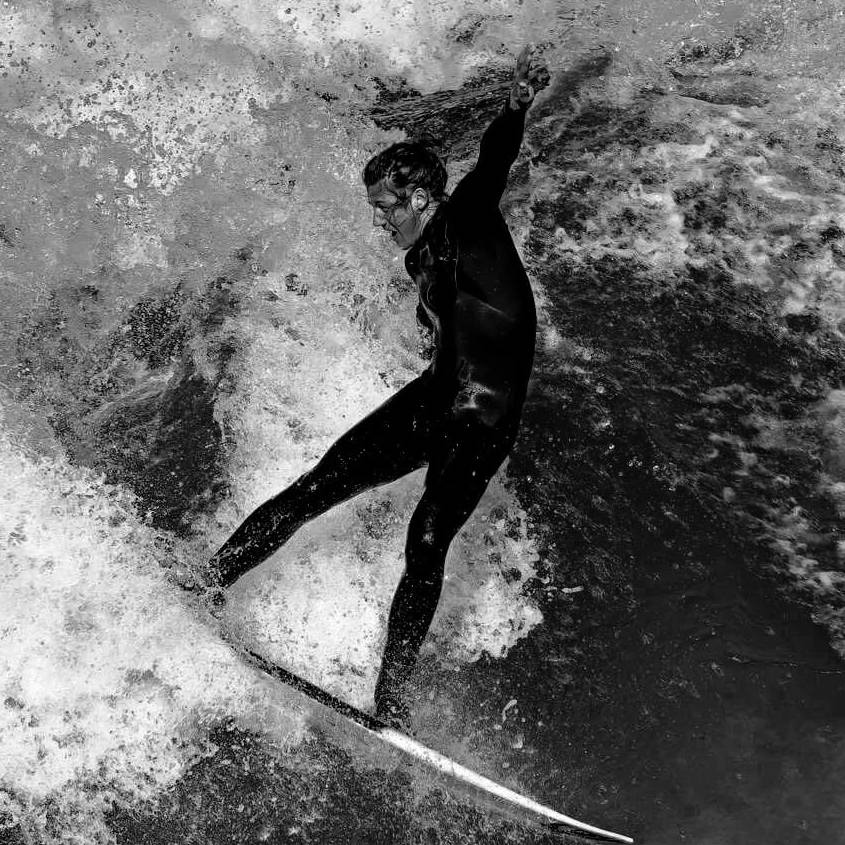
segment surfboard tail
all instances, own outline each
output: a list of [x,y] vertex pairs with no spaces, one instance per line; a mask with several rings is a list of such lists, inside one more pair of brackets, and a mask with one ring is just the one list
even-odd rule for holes
[[515,807],[522,809],[540,818],[549,829],[576,835],[604,842],[619,842],[631,844],[634,840],[630,837],[594,826],[565,815],[470,769],[427,747],[415,739],[392,728],[386,726],[378,730],[379,736],[388,743],[430,766],[436,770],[463,783],[468,784]]
[[339,714],[364,731],[446,776],[477,789],[510,805],[525,811],[539,820],[549,829],[605,842],[634,843],[632,838],[591,825],[565,815],[470,769],[423,744],[414,738],[382,722],[375,717],[337,698],[316,685],[272,662],[248,648],[229,642],[251,663],[270,676],[294,688],[311,699]]
[[580,839],[588,841],[605,843],[610,842],[634,843],[633,839],[627,836],[607,831],[603,831],[600,833],[589,832],[584,830],[576,829],[569,825],[561,822],[550,822],[545,823],[546,827],[553,832],[563,834],[570,836],[576,836]]

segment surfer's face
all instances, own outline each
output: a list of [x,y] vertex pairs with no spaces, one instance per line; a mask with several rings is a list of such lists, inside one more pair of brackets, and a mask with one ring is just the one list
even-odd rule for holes
[[413,245],[421,234],[424,223],[421,212],[429,205],[428,193],[423,189],[417,188],[404,200],[387,180],[383,179],[367,187],[368,203],[373,207],[373,225],[384,229],[400,249],[408,249]]

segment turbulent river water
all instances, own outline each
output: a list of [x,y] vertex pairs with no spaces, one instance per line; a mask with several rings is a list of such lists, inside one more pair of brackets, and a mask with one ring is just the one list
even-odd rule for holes
[[[845,510],[845,14],[836,0],[645,0],[641,2],[254,0],[4,0],[0,5],[0,551],[0,841],[12,843],[550,843],[556,839],[365,743],[242,663],[173,581],[211,553],[249,511],[312,464],[337,435],[426,367],[426,346],[415,325],[416,296],[399,255],[372,226],[359,172],[372,153],[405,136],[426,138],[442,152],[454,180],[467,171],[523,42],[535,41],[553,77],[529,113],[525,142],[502,206],[534,285],[540,312],[537,365],[518,444],[450,551],[445,591],[414,682],[413,725],[420,739],[487,775],[568,812],[654,843],[724,845],[845,843],[845,691],[845,542],[840,531]],[[267,655],[361,708],[370,706],[389,603],[401,570],[405,526],[422,487],[419,473],[356,499],[314,522],[232,589],[222,624]]]

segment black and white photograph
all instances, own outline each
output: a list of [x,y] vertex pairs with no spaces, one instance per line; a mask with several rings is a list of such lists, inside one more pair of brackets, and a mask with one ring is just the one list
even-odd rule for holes
[[0,0],[0,845],[819,845],[845,845],[845,6],[841,0]]

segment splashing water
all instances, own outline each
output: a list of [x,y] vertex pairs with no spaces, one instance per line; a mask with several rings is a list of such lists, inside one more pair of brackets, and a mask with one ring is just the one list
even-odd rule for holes
[[[302,9],[290,23],[273,4],[227,9],[225,4],[186,3],[178,10],[162,6],[68,7],[60,16],[38,3],[3,10],[4,39],[19,58],[4,89],[4,353],[11,366],[2,446],[4,587],[3,760],[4,818],[39,838],[86,842],[109,839],[103,816],[112,803],[155,798],[208,750],[207,725],[231,715],[283,737],[301,730],[296,707],[279,703],[181,603],[163,574],[175,559],[208,554],[253,506],[303,471],[347,427],[421,370],[410,295],[386,277],[401,268],[371,234],[358,174],[367,155],[397,136],[335,113],[315,91],[338,88],[338,71],[325,69],[331,26],[315,29],[316,8]],[[387,604],[401,569],[402,535],[421,483],[418,475],[353,502],[311,527],[233,592],[233,620],[284,661],[360,704],[367,703],[380,652]],[[540,619],[539,612],[499,570],[472,569],[479,551],[527,579],[537,556],[517,503],[497,482],[481,507],[499,520],[473,523],[451,553],[451,576],[429,649],[459,662],[503,651]],[[183,480],[201,430],[216,453],[193,488]],[[417,61],[419,13],[408,21],[399,67]],[[359,50],[376,52],[386,36],[377,32]],[[337,27],[336,38],[355,36],[352,18]],[[368,75],[357,69],[363,87],[352,102],[369,97]],[[503,520],[511,512],[520,526],[507,537]],[[362,60],[354,51],[345,60],[350,68]],[[178,490],[165,508],[167,484]],[[319,41],[324,56],[308,55]]]
[[187,765],[208,751],[205,727],[229,712],[246,713],[294,739],[302,727],[294,706],[282,712],[264,688],[221,645],[220,641],[188,612],[165,579],[159,562],[168,552],[158,534],[139,521],[131,497],[61,459],[37,459],[4,435],[0,441],[2,521],[0,532],[4,562],[4,583],[0,607],[3,623],[2,777],[6,820],[24,817],[28,828],[42,837],[97,842],[107,837],[100,816],[114,801],[148,799],[177,779]]
[[[508,67],[521,42],[541,42],[552,69],[601,44],[615,56],[603,92],[616,106],[628,102],[635,88],[673,84],[664,64],[669,51],[693,54],[706,42],[741,52],[754,43],[768,72],[784,79],[784,114],[803,98],[820,122],[841,105],[842,88],[823,85],[845,22],[832,3],[755,3],[755,25],[746,4],[718,2],[578,3],[528,2],[344,3],[198,0],[66,4],[59,12],[47,1],[3,5],[0,22],[4,52],[0,219],[3,417],[0,421],[0,549],[3,553],[0,823],[18,824],[36,841],[109,841],[105,814],[113,802],[130,805],[159,796],[212,748],[208,726],[225,719],[296,742],[304,733],[298,705],[242,667],[216,634],[191,615],[165,577],[170,565],[207,556],[249,511],[312,464],[338,435],[422,369],[413,317],[415,301],[400,260],[372,231],[359,177],[364,161],[402,133],[376,129],[363,113],[381,91],[454,89],[483,71]],[[391,594],[401,571],[404,530],[422,485],[419,473],[348,503],[301,531],[287,546],[233,589],[226,622],[278,660],[361,707],[369,703]],[[505,654],[543,619],[527,590],[540,562],[532,526],[501,472],[450,552],[447,583],[425,653],[451,667]],[[652,210],[652,235],[632,244],[655,264],[680,265],[687,250],[674,193],[664,190],[623,198]],[[742,120],[730,112],[714,119],[702,144],[652,146],[653,168],[686,166],[705,182],[717,165],[720,140],[743,133]],[[842,206],[761,175],[756,185],[769,202],[800,205],[827,227],[833,214],[845,226]],[[800,311],[808,300],[841,311],[842,272],[819,258],[823,285],[811,289],[793,280],[785,310]],[[748,258],[760,287],[770,284],[771,245],[737,239],[734,248]],[[600,225],[610,227],[621,202],[614,198],[596,212]],[[798,72],[805,81],[804,94],[787,81]]]

